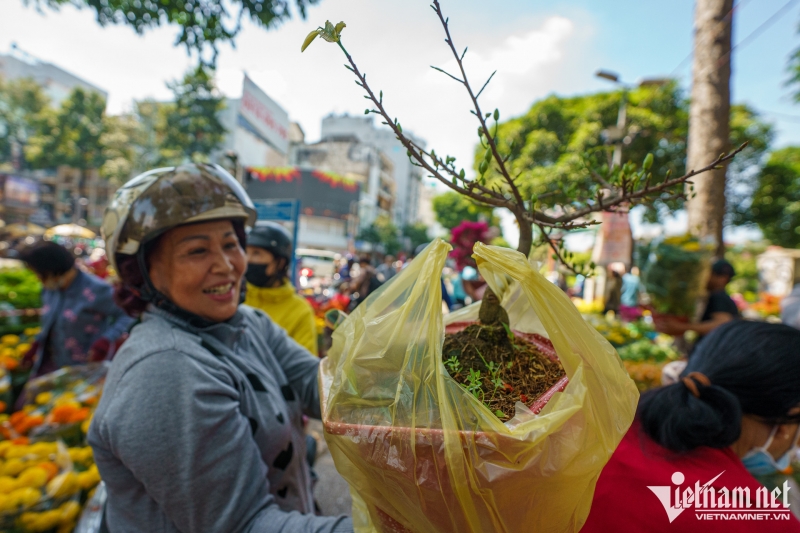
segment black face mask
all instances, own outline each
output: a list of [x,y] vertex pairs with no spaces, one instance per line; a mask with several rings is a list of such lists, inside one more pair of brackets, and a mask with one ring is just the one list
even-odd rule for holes
[[262,288],[269,288],[274,286],[276,282],[281,281],[284,277],[283,273],[276,273],[270,275],[266,273],[267,264],[249,263],[245,275],[245,279],[254,286]]

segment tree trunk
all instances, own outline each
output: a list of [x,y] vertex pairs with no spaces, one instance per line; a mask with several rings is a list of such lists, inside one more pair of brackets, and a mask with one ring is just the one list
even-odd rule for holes
[[518,223],[519,229],[519,241],[517,250],[522,253],[527,257],[530,255],[533,239],[533,231],[532,224],[526,220],[522,212],[515,212],[514,214]]
[[[687,170],[699,168],[716,159],[720,154],[729,150],[730,86],[731,67],[732,13],[733,0],[696,0],[694,55],[689,124]],[[712,238],[715,242],[719,256],[724,252],[722,233],[725,210],[725,168],[707,172],[692,179],[696,195],[687,202],[689,232],[702,238]]]

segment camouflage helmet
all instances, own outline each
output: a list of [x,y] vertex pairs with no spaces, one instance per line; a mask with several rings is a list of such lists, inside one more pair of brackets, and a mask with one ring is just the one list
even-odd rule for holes
[[100,232],[106,243],[107,257],[116,270],[116,254],[136,255],[142,245],[172,228],[189,223],[222,219],[241,219],[247,227],[252,227],[256,218],[256,213],[252,202],[240,183],[218,165],[198,164],[188,164],[183,166],[162,168],[149,171],[132,179],[119,189],[105,211]]

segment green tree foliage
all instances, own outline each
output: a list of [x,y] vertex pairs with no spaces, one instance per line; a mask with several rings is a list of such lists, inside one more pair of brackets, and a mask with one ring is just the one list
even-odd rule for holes
[[[145,30],[163,25],[176,25],[180,31],[176,43],[185,45],[189,52],[196,51],[209,65],[215,62],[219,44],[226,42],[234,43],[235,38],[241,30],[243,21],[248,18],[257,25],[270,29],[291,17],[290,0],[232,0],[224,2],[217,0],[37,0],[53,8],[66,4],[89,7],[96,12],[98,22],[104,26],[111,24],[124,24],[130,26],[141,35]],[[295,0],[296,10],[305,19],[307,6],[316,4],[318,0]]]
[[214,83],[213,70],[201,66],[187,72],[182,80],[167,83],[174,96],[174,102],[162,106],[156,110],[156,116],[147,119],[155,121],[155,130],[162,157],[166,162],[177,163],[187,160],[198,162],[208,162],[209,155],[220,147],[226,132],[219,119],[219,114],[224,108],[224,99],[219,93]]
[[38,134],[41,130],[46,119],[46,112],[49,108],[49,99],[39,85],[31,79],[25,78],[6,82],[0,77],[0,161],[10,161],[12,153],[12,144],[17,143],[22,147],[29,138]]
[[800,147],[786,147],[772,153],[757,178],[757,182],[749,208],[742,208],[737,214],[740,223],[756,223],[767,239],[778,245],[789,248],[800,248]]
[[0,82],[0,162],[10,162],[12,143],[18,143],[23,149],[27,166],[34,169],[49,168],[66,165],[81,169],[98,168],[101,176],[117,183],[123,183],[136,173],[150,168],[179,164],[188,160],[207,161],[212,153],[219,148],[224,138],[225,130],[219,120],[219,113],[224,107],[224,100],[215,87],[213,70],[201,66],[186,73],[182,79],[168,84],[174,95],[174,102],[164,103],[145,101],[136,103],[134,113],[117,116],[105,116],[105,102],[101,95],[76,87],[59,108],[52,107],[40,86],[28,79]]
[[[613,147],[604,144],[603,131],[616,123],[622,92],[612,92],[565,98],[551,96],[536,102],[526,114],[500,124],[497,133],[501,151],[511,155],[507,164],[512,175],[520,175],[523,197],[536,197],[539,204],[548,208],[571,203],[579,194],[595,185],[589,168],[607,169]],[[664,181],[668,172],[674,177],[685,173],[686,138],[688,131],[688,102],[675,81],[660,85],[644,85],[627,92],[627,134],[623,142],[622,162],[641,163],[649,152],[653,154],[653,183]],[[729,174],[738,177],[748,174],[743,171],[758,162],[771,141],[771,130],[751,109],[743,105],[732,107],[731,144],[736,147],[746,140],[751,142],[746,151],[735,158]],[[683,205],[678,201],[655,202],[646,214],[647,220],[656,221],[664,207],[673,210]],[[477,146],[475,168],[483,160],[485,148]],[[492,169],[486,173],[488,183],[499,180]]]
[[733,159],[729,165],[726,177],[726,196],[728,211],[727,222],[736,224],[740,219],[736,212],[742,206],[749,204],[758,184],[758,170],[763,164],[763,160],[772,142],[774,135],[772,126],[762,121],[760,115],[747,105],[739,104],[731,106],[730,130],[731,146],[738,146],[747,141],[749,145]]
[[134,114],[141,128],[138,146],[140,169],[154,168],[160,166],[168,166],[179,161],[175,161],[172,152],[163,150],[163,142],[166,131],[167,117],[174,107],[171,103],[164,103],[151,100],[146,100],[134,103]]
[[135,115],[129,114],[105,117],[103,133],[100,138],[100,143],[103,148],[103,163],[99,170],[101,177],[107,179],[116,184],[120,185],[125,182],[137,172],[145,168],[141,160],[142,152],[141,148],[145,134],[142,125]]
[[427,243],[431,240],[428,234],[428,227],[423,223],[419,222],[417,223],[405,225],[403,229],[403,236],[408,238],[410,242],[411,250],[413,250],[419,245]]
[[79,88],[75,88],[59,110],[48,108],[39,114],[44,119],[38,132],[29,138],[25,150],[25,157],[33,168],[50,168],[65,165],[80,169],[99,168],[104,162],[102,145],[100,139],[104,131],[105,101],[100,94]]
[[400,251],[402,246],[399,237],[399,231],[388,216],[384,215],[379,215],[373,223],[360,231],[358,239],[372,244],[383,246],[383,253],[395,255]]
[[495,226],[500,223],[493,214],[493,209],[487,206],[483,206],[475,203],[468,198],[452,191],[448,191],[433,198],[433,207],[437,221],[446,229],[451,230],[464,221],[476,222],[482,218],[488,222],[490,226]]

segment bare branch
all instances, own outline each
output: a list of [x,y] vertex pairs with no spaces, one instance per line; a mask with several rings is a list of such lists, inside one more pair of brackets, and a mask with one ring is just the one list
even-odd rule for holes
[[496,74],[497,70],[495,70],[489,77],[482,87],[478,92],[475,97],[477,99],[483,91],[486,88],[493,77]]
[[[747,144],[746,142],[739,147],[726,155],[721,155],[713,162],[697,170],[693,170],[682,176],[667,180],[657,185],[650,187],[648,186],[637,191],[626,194],[624,192],[606,200],[599,200],[597,205],[589,205],[572,213],[551,219],[550,223],[562,224],[585,216],[593,212],[605,210],[626,203],[632,203],[657,193],[668,190],[677,185],[681,185],[690,178],[697,175],[713,169],[720,164],[729,161],[745,148]],[[530,222],[536,223],[535,219]]]
[[[508,184],[518,208],[516,209],[511,209],[516,216],[525,211],[524,206],[524,201],[515,182],[509,174],[502,158],[499,153],[494,139],[485,121],[485,117],[469,82],[462,62],[459,55],[456,50],[449,29],[448,20],[444,17],[438,0],[433,0],[433,5],[443,27],[446,35],[446,40],[456,60],[464,82],[463,83],[472,100],[475,113],[479,121],[487,139],[487,143],[491,149],[494,160],[497,162],[502,175]],[[520,224],[524,223],[524,218],[517,218]]]
[[[496,138],[499,122],[498,112],[494,113],[495,126],[493,135],[487,120],[491,114],[484,114],[477,99],[497,72],[491,74],[477,95],[473,90],[465,71],[463,60],[467,49],[458,55],[449,30],[449,20],[444,17],[438,0],[433,0],[432,8],[439,18],[446,35],[445,41],[449,46],[459,68],[461,78],[451,74],[438,67],[430,67],[447,75],[464,86],[472,100],[473,108],[470,112],[476,116],[480,124],[479,130],[481,146],[487,150],[485,163],[495,162],[495,170],[502,178],[501,184],[485,186],[482,179],[465,180],[452,163],[452,158],[441,159],[432,149],[429,153],[405,136],[399,122],[388,113],[382,102],[382,93],[377,97],[340,40],[336,42],[345,54],[348,62],[347,68],[355,74],[356,84],[364,89],[375,108],[369,112],[379,114],[405,148],[413,165],[423,169],[450,189],[480,204],[510,210],[520,224],[520,252],[529,253],[525,246],[531,244],[533,225],[542,230],[542,235],[562,262],[575,272],[580,273],[565,260],[549,235],[553,230],[564,231],[588,227],[598,223],[586,218],[593,212],[622,209],[654,195],[672,193],[665,199],[686,197],[683,190],[676,192],[672,189],[683,184],[692,177],[715,168],[730,160],[744,148],[746,144],[726,155],[722,155],[709,165],[676,178],[668,178],[654,186],[650,186],[651,174],[640,171],[623,177],[618,185],[611,182],[587,165],[590,177],[602,187],[594,200],[584,197],[555,213],[536,209],[537,200],[557,194],[555,190],[532,198],[527,206],[521,194],[516,177],[512,178],[506,164],[511,154],[504,157],[500,154]],[[639,187],[639,181],[645,177],[643,186]],[[480,168],[485,169],[488,165],[482,163]]]
[[442,69],[438,67],[431,65],[431,68],[440,72],[448,76],[458,82],[463,84],[465,82],[462,80],[454,76]]

